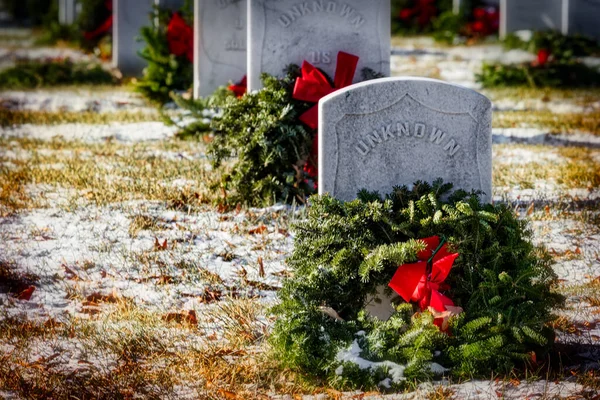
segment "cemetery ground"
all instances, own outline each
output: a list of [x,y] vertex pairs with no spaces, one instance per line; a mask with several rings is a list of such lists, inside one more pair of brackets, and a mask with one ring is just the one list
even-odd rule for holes
[[[556,351],[528,371],[509,376],[490,376],[490,380],[446,381],[417,385],[404,394],[341,392],[280,367],[265,341],[273,322],[268,308],[276,302],[277,289],[289,272],[284,261],[294,246],[291,225],[306,215],[304,205],[277,205],[261,209],[217,206],[228,193],[210,188],[221,179],[206,157],[204,140],[183,140],[176,137],[177,127],[166,125],[158,112],[125,86],[63,87],[23,91],[3,90],[0,97],[0,396],[8,398],[213,398],[217,399],[288,398],[421,398],[444,399],[546,398],[597,399],[600,392],[600,102],[600,90],[501,89],[482,91],[494,101],[493,200],[508,203],[521,217],[530,220],[535,242],[546,247],[554,258],[560,284],[554,289],[568,297],[565,310],[556,310]],[[518,51],[504,52],[495,44],[472,47],[438,47],[425,38],[394,39],[391,76],[410,75],[430,76],[476,88],[474,75],[483,60],[527,60],[531,55]],[[40,58],[74,52],[62,48],[13,50],[31,38],[16,32],[0,52]]]

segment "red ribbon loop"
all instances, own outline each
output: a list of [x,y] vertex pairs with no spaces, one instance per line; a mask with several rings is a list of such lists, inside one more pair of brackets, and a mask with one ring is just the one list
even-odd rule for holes
[[241,81],[237,83],[228,86],[228,89],[233,92],[236,96],[238,98],[240,98],[246,93],[247,89],[247,77],[245,74]]
[[[440,248],[440,240],[438,236],[434,236],[420,240],[426,243],[427,248],[417,254],[418,263],[400,265],[388,285],[394,290],[407,302],[412,301],[418,303],[421,310],[425,310],[430,306],[439,312],[446,311],[446,306],[454,306],[453,301],[441,293],[440,290],[446,290],[449,288],[445,281],[455,260],[459,255],[459,253],[448,253],[445,242]],[[432,263],[431,273],[427,273],[428,262]]]
[[177,12],[174,12],[167,28],[167,40],[170,53],[176,56],[181,56],[185,55],[190,62],[193,62],[193,30]]
[[[347,86],[351,85],[355,74],[359,59],[357,56],[339,51],[337,58],[336,70],[334,80],[334,87],[332,87],[325,75],[310,63],[304,60],[301,70],[301,77],[297,78],[293,93],[293,98],[302,101],[318,103],[319,100],[327,95]],[[314,139],[311,154],[307,163],[304,169],[307,174],[312,177],[317,177],[318,143],[318,134]],[[316,104],[299,117],[300,121],[312,129],[318,129],[318,104]]]
[[[298,100],[317,103],[321,98],[333,92],[351,84],[357,68],[359,57],[343,52],[339,52],[337,58],[337,63],[333,88],[324,74],[307,61],[304,61],[301,70],[302,76],[297,78],[293,93],[293,98]],[[300,120],[312,129],[318,128],[318,106],[317,104],[300,117]]]

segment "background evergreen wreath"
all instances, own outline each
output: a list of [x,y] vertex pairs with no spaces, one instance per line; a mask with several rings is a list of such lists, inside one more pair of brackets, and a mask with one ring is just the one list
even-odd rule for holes
[[[432,185],[417,181],[412,189],[397,187],[384,199],[377,193],[361,192],[355,201],[343,202],[329,196],[311,197],[307,220],[295,225],[295,248],[288,262],[294,276],[287,280],[279,294],[280,302],[273,310],[278,317],[270,339],[276,354],[285,365],[313,376],[326,376],[332,385],[345,388],[401,387],[408,382],[426,380],[443,371],[442,366],[454,377],[489,377],[491,372],[507,373],[516,367],[526,366],[534,357],[540,360],[553,344],[554,331],[547,324],[552,320],[551,309],[562,304],[563,298],[550,290],[557,279],[551,268],[551,259],[544,250],[533,246],[526,221],[519,220],[508,206],[480,203],[477,193],[450,192],[452,186],[438,180]],[[450,321],[450,334],[442,333],[434,324],[430,312],[415,313],[412,304],[400,304],[396,313],[387,321],[376,320],[364,312],[365,299],[381,285],[387,285],[399,264],[416,261],[416,253],[425,247],[418,239],[435,235],[446,236],[453,250],[461,253],[445,282],[450,284],[449,297],[465,311]],[[342,358],[350,344],[361,350],[362,366]],[[342,320],[331,317],[332,308]]]

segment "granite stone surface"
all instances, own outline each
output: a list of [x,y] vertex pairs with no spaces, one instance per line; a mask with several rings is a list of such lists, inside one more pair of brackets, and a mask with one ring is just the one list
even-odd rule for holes
[[194,34],[195,38],[194,83],[194,94],[196,98],[210,95],[220,86],[226,85],[230,82],[238,82],[246,75],[247,49],[247,0],[194,0]]
[[566,33],[567,29],[566,7],[569,0],[501,0],[500,5],[500,36],[503,37],[510,33],[521,30],[530,30],[534,31],[543,30],[557,30]]
[[482,197],[482,201],[491,201],[492,158],[491,103],[486,97],[470,89],[436,80],[423,78],[383,78],[353,85],[326,96],[319,103],[319,194],[329,193],[335,197],[346,201],[354,199],[358,191],[365,189],[387,195],[397,185],[411,185],[418,180],[431,182],[439,177],[454,184],[456,189],[479,190],[485,193]]
[[593,37],[600,41],[600,0],[564,0],[568,2],[569,15],[568,26],[568,34],[581,34]]
[[278,76],[283,75],[285,68],[290,64],[301,65],[304,59],[333,77],[335,72],[337,53],[343,51],[360,57],[355,82],[361,81],[361,69],[368,67],[388,77],[390,72],[390,0],[313,0],[309,1],[293,0],[249,0],[248,23],[248,80],[249,90],[261,88],[260,74],[264,72]]
[[137,53],[143,48],[143,43],[137,40],[140,30],[144,26],[149,25],[151,20],[153,0],[113,0],[113,65],[121,71],[124,75],[133,76],[140,76],[146,63]]
[[59,23],[62,25],[70,25],[74,23],[77,15],[76,6],[76,0],[58,0],[59,16]]
[[113,65],[119,69],[124,75],[131,76],[141,76],[143,69],[148,63],[137,54],[144,46],[144,42],[140,40],[140,29],[145,26],[149,26],[154,21],[153,14],[153,6],[157,5],[164,8],[177,10],[184,4],[184,0],[113,0]]

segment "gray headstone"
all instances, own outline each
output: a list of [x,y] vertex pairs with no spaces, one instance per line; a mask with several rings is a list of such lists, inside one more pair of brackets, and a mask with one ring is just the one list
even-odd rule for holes
[[390,69],[390,0],[313,0],[309,1],[289,0],[249,0],[248,82],[249,90],[261,88],[260,75],[264,72],[278,76],[282,75],[285,68],[291,63],[301,65],[305,59],[333,77],[335,72],[337,55],[340,50],[360,57],[355,82],[361,80],[360,71],[366,66],[389,77]]
[[153,12],[153,5],[157,5],[164,8],[177,10],[184,4],[184,0],[113,0],[113,65],[118,68],[125,75],[134,76],[138,76],[142,74],[143,69],[147,64],[145,60],[137,54],[145,45],[143,41],[139,41],[140,29],[151,24]]
[[76,0],[58,0],[59,12],[59,23],[62,25],[70,25],[74,23],[76,18],[77,13],[76,6]]
[[150,24],[153,8],[154,0],[113,0],[113,64],[125,75],[139,76],[146,65],[146,61],[137,54],[144,47],[144,43],[138,40],[141,28]]
[[567,15],[567,7],[568,0],[500,0],[500,36],[503,37],[510,33],[521,30],[530,30],[534,31],[549,30],[557,30],[566,33],[568,20]]
[[564,0],[569,2],[568,9],[569,9],[568,34],[574,34],[576,33],[590,36],[600,40],[600,0]]
[[484,96],[470,89],[436,80],[423,78],[384,78],[357,84],[335,92],[319,101],[319,194],[329,193],[335,197],[345,201],[354,199],[359,190],[377,191],[382,195],[391,192],[393,186],[405,184],[410,187],[417,180],[432,182],[439,177],[453,184],[455,189],[480,190],[484,192],[483,201],[491,200],[492,153],[491,130],[491,102]]
[[194,14],[195,18],[194,29],[195,48],[194,71],[194,94],[196,98],[210,95],[220,86],[225,85],[229,82],[236,82],[242,79],[246,73],[247,51],[247,0],[194,0]]

